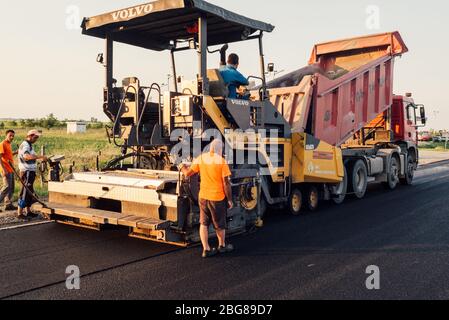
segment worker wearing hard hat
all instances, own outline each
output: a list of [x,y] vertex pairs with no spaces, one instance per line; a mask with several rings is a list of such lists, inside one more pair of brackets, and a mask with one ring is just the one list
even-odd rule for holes
[[[220,253],[227,253],[233,251],[234,247],[230,244],[226,244],[227,210],[234,207],[230,182],[231,172],[229,167],[222,155],[223,151],[223,143],[217,139],[210,144],[210,149],[202,154],[199,158],[195,160],[190,168],[186,166],[182,167],[182,172],[186,177],[190,177],[196,174],[200,175],[201,181],[199,198],[200,212],[200,235],[203,248],[203,258],[208,258]],[[214,225],[219,243],[219,249],[211,249],[209,242],[209,228],[212,223]]]
[[220,68],[220,73],[225,83],[228,87],[229,91],[229,98],[234,99],[238,99],[237,89],[241,86],[248,86],[249,84],[248,80],[237,70],[239,66],[239,56],[233,53],[228,56],[227,65]]
[[[20,145],[18,154],[19,162],[20,177],[24,185],[22,187],[19,197],[18,219],[34,218],[38,216],[31,211],[31,205],[33,204],[34,192],[34,182],[36,178],[37,164],[37,160],[47,161],[47,157],[37,155],[33,148],[33,144],[35,144],[41,136],[40,132],[36,130],[30,130],[28,133],[25,141]],[[23,214],[25,210],[26,215]]]

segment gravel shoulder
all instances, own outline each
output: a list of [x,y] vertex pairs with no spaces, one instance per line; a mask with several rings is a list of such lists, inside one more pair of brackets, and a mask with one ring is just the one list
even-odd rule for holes
[[16,216],[16,211],[4,211],[0,212],[0,228],[4,228],[24,225],[33,224],[37,222],[42,222],[46,220],[41,216],[38,217],[27,221],[19,220]]
[[[17,211],[5,211],[2,206],[0,206],[1,210],[0,215],[0,229],[1,229],[18,226],[22,226],[36,223],[46,221],[45,218],[40,215],[36,218],[24,221],[25,220],[20,220],[16,217]],[[48,197],[46,197],[42,199],[44,202],[48,201]],[[13,205],[17,207],[17,203],[13,203],[15,204]]]
[[427,165],[442,161],[449,160],[449,152],[442,151],[424,150],[420,150],[420,165]]

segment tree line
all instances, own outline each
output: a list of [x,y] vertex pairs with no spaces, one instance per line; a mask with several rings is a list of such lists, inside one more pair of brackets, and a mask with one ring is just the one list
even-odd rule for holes
[[[37,119],[27,119],[0,121],[0,130],[8,129],[27,128],[44,128],[49,130],[56,128],[65,128],[67,123],[68,122],[72,122],[72,120],[64,119],[66,120],[60,120],[55,117],[53,113],[43,118]],[[91,118],[90,122],[88,124],[88,129],[100,129],[105,127],[105,123],[99,121],[95,118]]]

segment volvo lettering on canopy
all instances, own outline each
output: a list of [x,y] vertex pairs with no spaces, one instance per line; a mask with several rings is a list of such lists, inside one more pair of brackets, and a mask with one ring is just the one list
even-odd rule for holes
[[150,3],[151,4],[141,5],[127,9],[122,10],[114,12],[111,14],[114,21],[124,20],[136,18],[141,16],[147,14],[151,13],[153,10],[153,5]]

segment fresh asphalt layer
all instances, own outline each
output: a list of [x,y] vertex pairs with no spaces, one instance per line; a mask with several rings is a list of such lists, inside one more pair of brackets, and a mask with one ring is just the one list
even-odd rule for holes
[[[282,212],[272,213],[266,218],[264,227],[256,232],[231,238],[237,250],[232,254],[206,260],[200,259],[200,248],[181,249],[171,246],[127,238],[127,232],[114,230],[98,232],[54,224],[0,231],[0,299],[227,299],[449,299],[449,162],[440,164],[421,167],[416,175],[415,184],[410,187],[402,186],[392,192],[385,191],[380,185],[372,185],[364,201],[351,199],[341,206],[324,203],[318,212],[295,217]],[[71,265],[77,265],[81,271],[80,290],[67,290],[65,269]],[[367,267],[373,265],[380,268],[380,290],[366,289]]]

